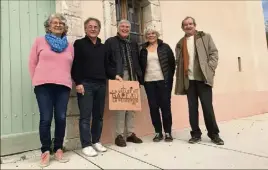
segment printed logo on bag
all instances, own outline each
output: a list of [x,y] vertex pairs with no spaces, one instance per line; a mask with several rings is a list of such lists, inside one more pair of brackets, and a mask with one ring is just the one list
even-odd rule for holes
[[113,102],[130,103],[133,105],[136,105],[139,101],[139,90],[138,88],[136,89],[132,87],[126,88],[124,86],[118,90],[113,90],[109,93],[112,95],[112,100]]

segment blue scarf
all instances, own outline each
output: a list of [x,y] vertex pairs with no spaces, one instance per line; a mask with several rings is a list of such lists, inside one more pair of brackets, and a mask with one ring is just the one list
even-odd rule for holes
[[61,38],[54,35],[50,33],[47,33],[45,36],[45,38],[48,43],[51,47],[51,50],[58,53],[62,52],[68,47],[68,43],[67,38],[68,37],[64,36]]

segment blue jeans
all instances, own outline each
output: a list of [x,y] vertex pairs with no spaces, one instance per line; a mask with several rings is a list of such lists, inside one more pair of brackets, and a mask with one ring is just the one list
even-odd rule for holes
[[[99,142],[101,136],[103,124],[103,116],[105,104],[106,86],[106,81],[90,80],[89,80],[82,83],[84,87],[85,92],[84,95],[77,93],[79,110],[80,110],[80,118],[79,123],[80,137],[82,148],[84,148],[92,145]],[[92,116],[92,125],[90,125],[91,118]]]
[[53,112],[54,110],[55,127],[54,142],[54,146],[53,150],[55,153],[58,149],[62,149],[64,137],[65,136],[66,118],[66,114],[68,102],[69,100],[70,88],[62,85],[52,84],[43,84],[45,85],[40,85],[35,87],[34,90],[39,108],[40,116],[40,122],[39,126],[40,140],[42,145],[41,149],[42,153],[47,152],[45,151],[50,151],[51,145],[51,124],[53,116]]

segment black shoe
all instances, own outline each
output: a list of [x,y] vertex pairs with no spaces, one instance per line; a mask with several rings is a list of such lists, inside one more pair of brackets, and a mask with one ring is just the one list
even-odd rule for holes
[[154,142],[161,142],[159,141],[163,140],[163,134],[161,133],[156,133],[155,137],[153,139]]
[[197,143],[201,141],[201,137],[192,137],[188,142],[192,144],[193,144]]
[[137,137],[135,133],[133,133],[128,137],[127,138],[127,142],[131,142],[139,144],[144,142],[139,138]]
[[224,145],[224,141],[218,136],[216,137],[215,137],[212,139],[210,140],[217,145]]
[[166,133],[165,136],[165,141],[168,142],[172,142],[173,141],[173,137],[172,137],[171,133]]
[[120,147],[126,147],[126,142],[123,137],[122,135],[118,135],[116,139],[115,140],[115,144]]

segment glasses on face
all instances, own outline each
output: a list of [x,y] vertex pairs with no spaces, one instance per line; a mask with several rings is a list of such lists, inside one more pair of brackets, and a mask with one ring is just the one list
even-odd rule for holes
[[123,29],[129,29],[131,27],[128,25],[120,25],[120,28]]
[[86,29],[91,30],[98,30],[100,28],[97,26],[90,26],[92,25],[86,27],[88,28]]
[[55,21],[50,24],[55,25],[63,26],[66,25],[62,22],[57,22]]

